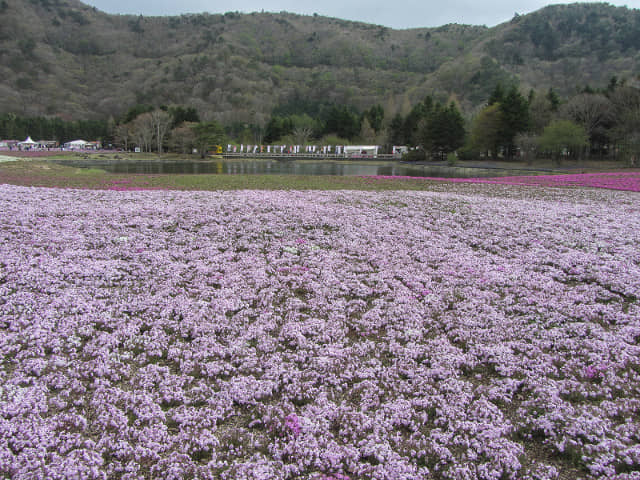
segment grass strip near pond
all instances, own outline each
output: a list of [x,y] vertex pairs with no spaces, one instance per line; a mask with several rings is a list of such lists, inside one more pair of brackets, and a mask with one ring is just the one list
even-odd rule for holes
[[640,171],[631,171],[608,173],[604,172],[592,173],[482,178],[440,178],[373,176],[327,176],[231,174],[114,174],[98,168],[82,168],[38,160],[0,161],[0,183],[29,186],[129,191],[142,190],[201,190],[206,191],[229,190],[353,190],[376,191],[403,190],[449,190],[455,184],[495,184],[519,186],[564,187],[588,187],[635,191],[640,191]]
[[258,175],[243,174],[233,175],[200,174],[196,175],[170,174],[114,174],[98,169],[88,169],[61,165],[51,162],[31,160],[0,163],[0,183],[28,186],[36,186],[66,188],[101,189],[126,191],[143,190],[203,190],[207,191],[248,189],[253,190],[370,190],[374,191],[393,190],[426,190],[438,181],[415,178],[377,178],[350,176]]

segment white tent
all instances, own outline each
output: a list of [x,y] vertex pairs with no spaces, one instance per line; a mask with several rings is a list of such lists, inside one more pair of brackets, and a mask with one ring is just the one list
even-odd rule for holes
[[345,156],[352,157],[358,157],[371,156],[376,157],[378,153],[379,146],[373,145],[361,145],[359,146],[344,146],[343,149]]
[[88,142],[84,140],[73,140],[75,141],[71,141],[64,144],[64,147],[69,148],[84,148],[87,144]]
[[28,136],[26,140],[17,144],[20,146],[33,146],[38,145],[38,143],[32,140],[30,136]]

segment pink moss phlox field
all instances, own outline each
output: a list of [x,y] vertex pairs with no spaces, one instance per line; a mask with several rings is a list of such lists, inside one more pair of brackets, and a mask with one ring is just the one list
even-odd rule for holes
[[129,192],[46,189],[1,185],[0,196],[0,476],[17,479],[315,479],[336,480],[403,479],[633,479],[640,470],[640,212],[637,193],[594,189],[538,190],[492,184],[471,192],[182,192],[160,191]]
[[473,179],[473,182],[480,183],[491,183],[513,185],[529,185],[534,186],[557,187],[578,186],[630,191],[640,192],[640,172],[624,172],[622,173],[595,173],[552,175],[501,177],[486,179]]
[[371,176],[372,179],[396,179],[403,178],[415,180],[419,178],[456,183],[469,183],[530,186],[551,187],[589,187],[628,191],[640,192],[640,172],[624,172],[620,173],[595,173],[573,174],[547,175],[520,176],[475,178],[456,178],[410,177]]

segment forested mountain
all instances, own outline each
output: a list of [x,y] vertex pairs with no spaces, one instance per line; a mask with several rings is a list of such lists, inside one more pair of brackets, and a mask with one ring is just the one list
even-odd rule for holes
[[380,103],[389,119],[396,113],[406,114],[412,105],[429,95],[442,102],[454,97],[468,114],[484,103],[497,83],[518,84],[521,90],[552,88],[560,94],[570,94],[587,84],[604,85],[613,76],[635,83],[640,73],[640,11],[603,4],[553,5],[492,28],[452,24],[436,28],[401,30],[319,16],[304,16],[287,13],[219,14],[184,15],[177,17],[150,17],[107,14],[74,0],[0,0],[0,113],[13,112],[21,116],[56,115],[66,119],[120,118],[135,104],[194,106],[203,119],[216,119],[223,123],[248,122],[264,125],[274,110],[312,110],[315,104],[330,102],[363,110]]

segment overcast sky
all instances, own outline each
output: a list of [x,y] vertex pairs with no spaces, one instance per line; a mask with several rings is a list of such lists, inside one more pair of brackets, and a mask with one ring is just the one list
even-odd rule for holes
[[[84,0],[84,3],[94,6],[107,13],[140,14],[147,16],[176,15],[187,13],[223,13],[231,11],[238,11],[247,13],[260,11],[277,12],[284,11],[301,14],[315,14],[382,25],[394,28],[432,27],[452,23],[493,26],[511,19],[515,13],[529,13],[551,3],[561,3],[556,1],[530,0],[346,0],[264,0],[101,0]],[[640,0],[614,1],[608,3],[640,9]]]

